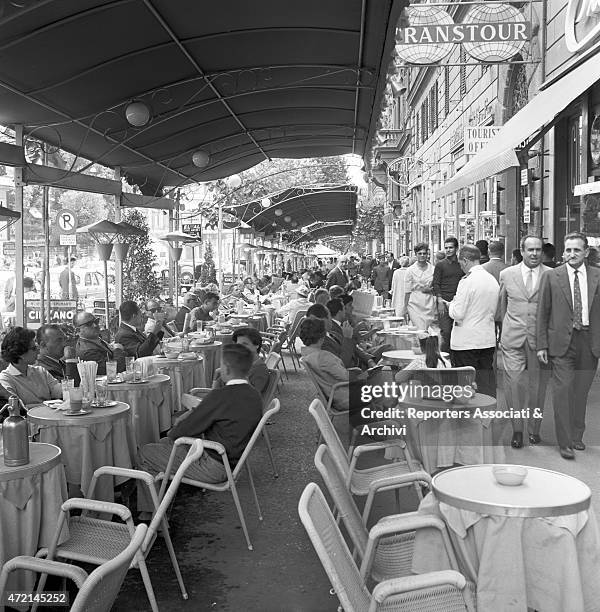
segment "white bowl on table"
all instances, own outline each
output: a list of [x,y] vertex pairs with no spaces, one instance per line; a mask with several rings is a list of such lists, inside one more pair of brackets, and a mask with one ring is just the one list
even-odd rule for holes
[[527,476],[528,471],[526,467],[514,465],[498,465],[493,467],[492,472],[497,483],[504,486],[518,486],[522,484]]

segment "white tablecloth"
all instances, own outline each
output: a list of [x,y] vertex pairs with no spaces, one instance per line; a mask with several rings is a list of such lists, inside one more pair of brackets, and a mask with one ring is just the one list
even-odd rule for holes
[[[528,607],[541,612],[600,612],[600,535],[596,518],[592,509],[571,515],[548,518],[528,518],[485,515],[459,509],[440,503],[430,494],[421,503],[419,511],[433,513],[443,518],[449,527],[449,533],[463,574],[477,584],[477,607],[484,612],[527,612]],[[423,532],[417,535],[413,560],[413,571],[420,573],[450,568],[437,533]]]
[[[6,561],[16,556],[23,555],[34,556],[39,548],[48,546],[51,542],[55,532],[61,505],[67,498],[67,486],[59,448],[46,444],[30,443],[30,464],[16,468],[6,468],[0,454],[0,567]],[[35,573],[18,571],[11,573],[6,590],[30,590],[34,587]],[[61,543],[69,539],[68,529],[64,529],[60,539]]]
[[[136,451],[130,418],[130,410],[127,404],[120,403],[115,407],[94,409],[90,415],[75,417],[70,417],[61,411],[42,406],[30,409],[28,415],[31,431],[38,441],[56,445],[62,450],[61,458],[65,468],[66,478],[68,483],[79,487],[81,493],[85,495],[91,482],[94,471],[99,467],[107,465],[130,468],[135,465]],[[99,481],[94,498],[112,502],[114,498],[114,486],[124,481],[103,476]]]

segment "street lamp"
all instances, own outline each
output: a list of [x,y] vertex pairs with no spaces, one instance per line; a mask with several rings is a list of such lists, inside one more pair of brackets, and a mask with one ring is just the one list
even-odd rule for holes
[[179,247],[179,243],[192,243],[197,242],[197,237],[181,232],[175,231],[169,233],[159,239],[169,242],[169,252],[171,260],[175,263],[175,307],[178,308],[179,288],[179,262],[181,258],[183,247]]
[[115,223],[108,220],[103,220],[77,229],[76,233],[88,233],[92,239],[96,242],[96,248],[99,259],[103,262],[104,272],[105,321],[107,329],[109,324],[109,302],[108,279],[108,264],[113,248],[113,244],[116,238],[123,233],[123,228]]

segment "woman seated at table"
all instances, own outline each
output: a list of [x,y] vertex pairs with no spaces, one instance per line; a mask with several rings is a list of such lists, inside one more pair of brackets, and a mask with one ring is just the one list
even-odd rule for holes
[[[332,353],[321,348],[326,335],[325,323],[323,319],[307,318],[300,325],[299,337],[305,345],[301,351],[304,363],[311,369],[320,387],[326,396],[330,395],[333,385],[355,379],[360,372],[359,368],[346,369],[341,359]],[[341,411],[349,409],[349,390],[345,387],[335,390],[333,408]]]
[[45,400],[62,398],[62,385],[41,366],[34,365],[37,359],[39,348],[35,340],[36,336],[35,332],[21,327],[15,327],[7,333],[2,342],[0,350],[2,358],[9,363],[8,367],[0,373],[0,385],[11,395],[16,395],[25,405],[38,404]]
[[451,367],[449,362],[447,362],[441,354],[439,348],[439,338],[435,335],[431,335],[419,339],[419,343],[422,354],[417,356],[403,369],[397,373],[395,379],[398,384],[409,380],[414,376],[415,370],[422,370],[426,368],[431,369],[433,368],[438,369]]
[[[239,344],[245,346],[251,350],[254,358],[248,376],[249,383],[261,394],[265,391],[269,381],[269,371],[264,361],[260,356],[260,352],[262,347],[262,337],[259,331],[252,327],[243,327],[235,330],[232,337],[233,343]],[[213,383],[213,388],[220,388],[224,386],[220,373],[220,368],[215,371],[215,379]]]

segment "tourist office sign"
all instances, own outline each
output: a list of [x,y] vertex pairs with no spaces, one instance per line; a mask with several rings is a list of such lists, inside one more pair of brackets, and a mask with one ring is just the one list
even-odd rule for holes
[[396,31],[396,50],[401,59],[410,64],[431,64],[443,60],[452,50],[455,44],[462,44],[466,52],[475,59],[484,62],[499,62],[509,60],[517,54],[530,39],[532,26],[518,9],[508,4],[483,2],[472,6],[462,22],[456,23],[447,11],[426,4],[407,7],[401,26]]
[[465,126],[464,141],[464,154],[469,155],[473,155],[479,152],[489,141],[493,139],[500,130],[502,126]]

